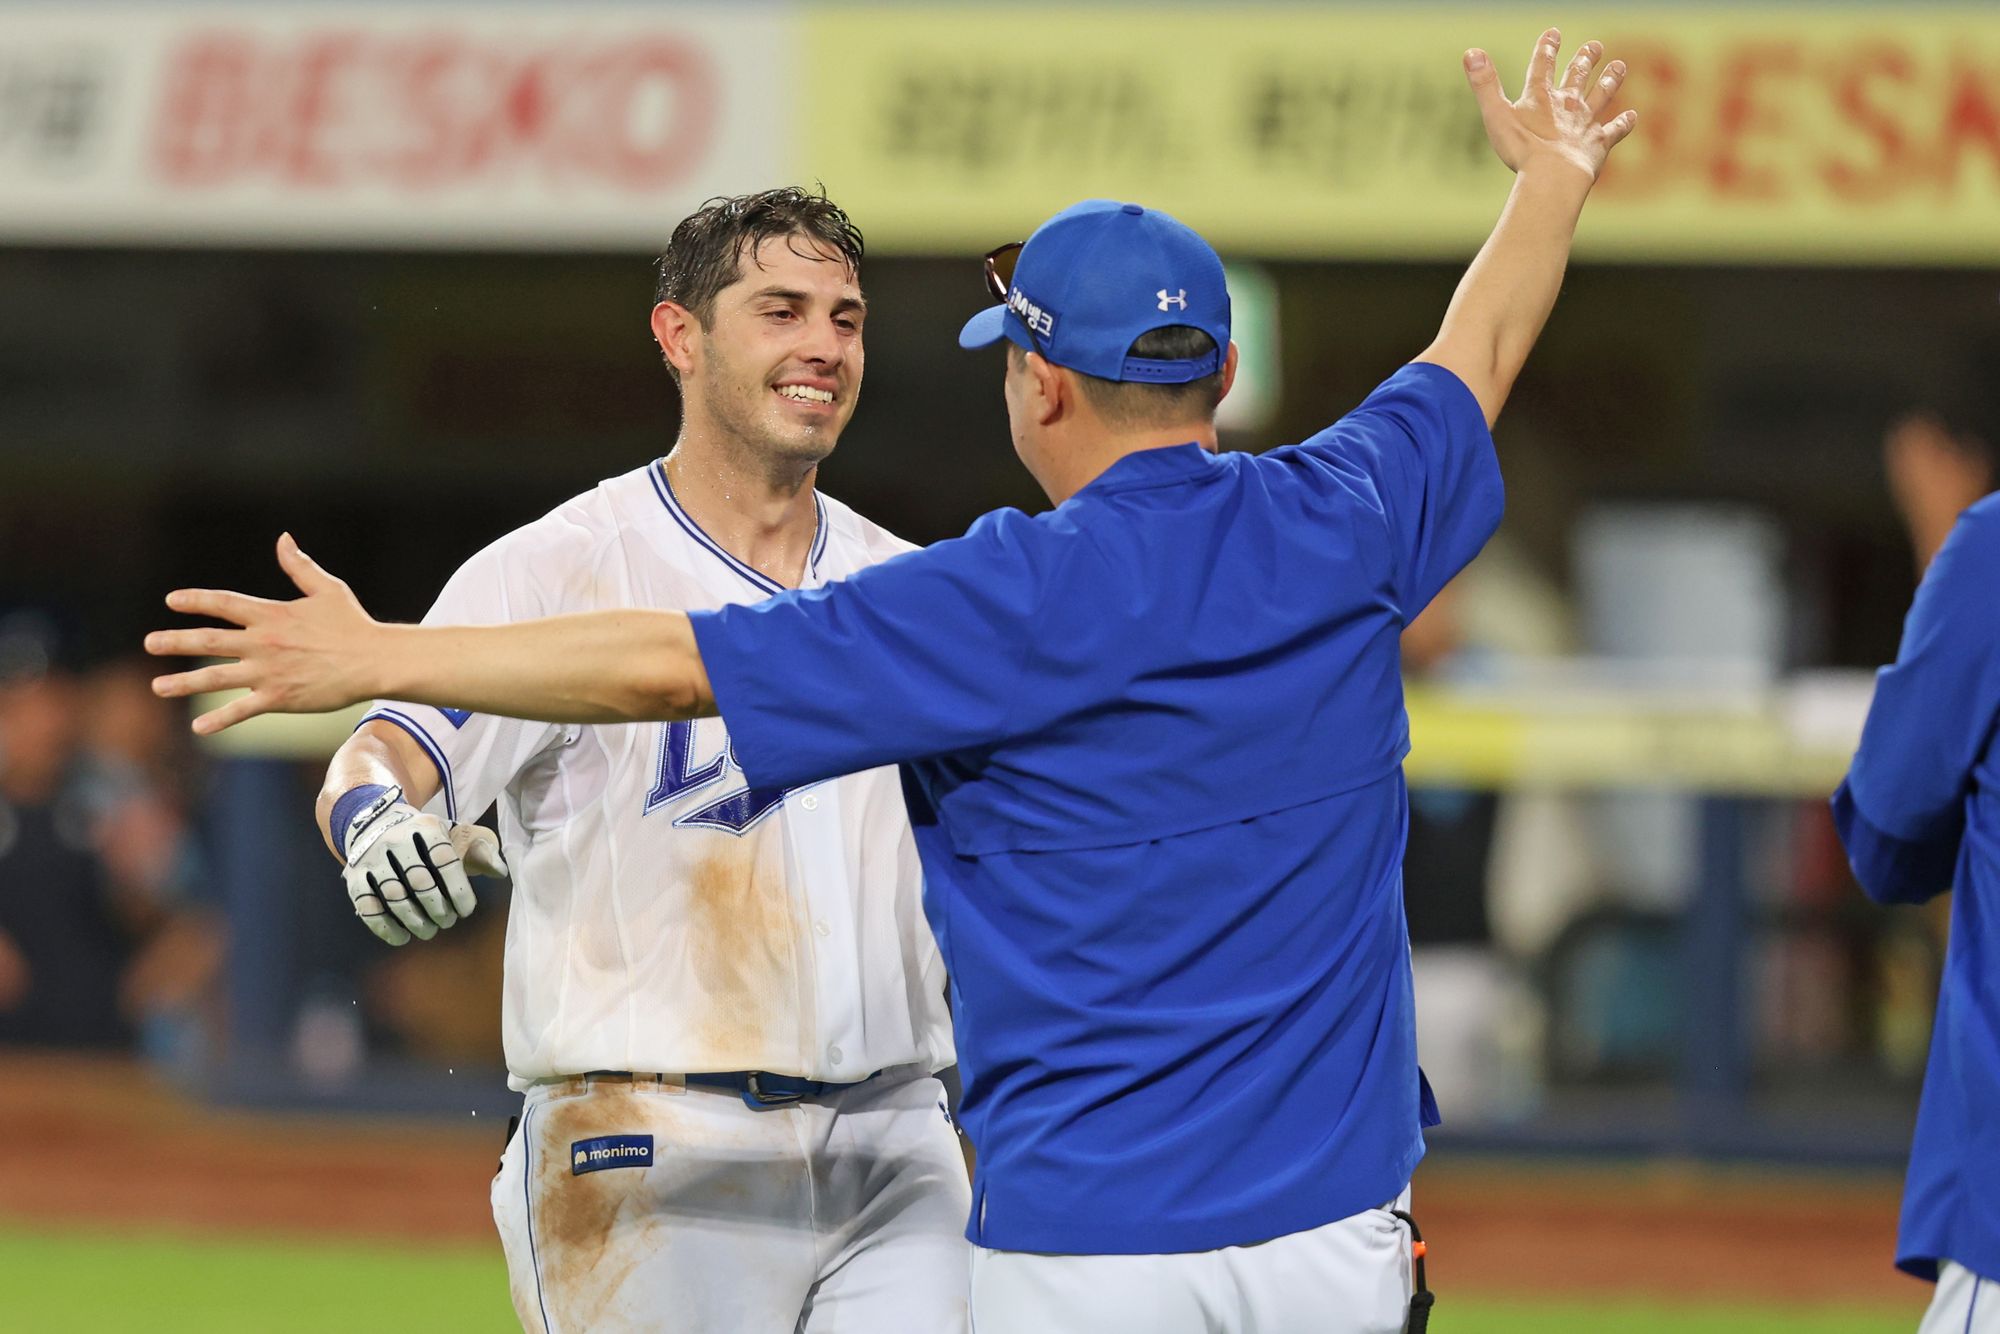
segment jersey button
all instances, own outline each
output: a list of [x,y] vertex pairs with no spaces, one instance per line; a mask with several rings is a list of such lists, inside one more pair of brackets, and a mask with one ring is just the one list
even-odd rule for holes
[[828,1053],[829,1060],[836,1066],[843,1060],[843,1054],[842,1050],[839,1046],[835,1045],[829,1048]]
[[823,920],[815,921],[815,929],[818,935],[823,938],[830,935],[830,928],[827,922]]
[[808,793],[801,798],[800,805],[804,810],[809,812],[814,811],[818,808],[819,802],[816,795]]

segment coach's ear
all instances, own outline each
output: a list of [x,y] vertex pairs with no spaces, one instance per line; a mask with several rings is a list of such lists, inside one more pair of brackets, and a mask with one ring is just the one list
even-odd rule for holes
[[1232,387],[1237,372],[1239,361],[1238,346],[1232,339],[1227,347],[1220,389],[1215,400],[1219,403],[1226,398]]
[[1076,398],[1076,389],[1070,378],[1071,373],[1050,363],[1039,354],[1031,352],[1025,358],[1027,401],[1030,417],[1038,426],[1047,426],[1069,411],[1073,411]]
[[690,371],[694,363],[695,349],[701,326],[696,316],[689,310],[674,302],[662,301],[652,308],[650,326],[667,364],[678,373],[684,375]]

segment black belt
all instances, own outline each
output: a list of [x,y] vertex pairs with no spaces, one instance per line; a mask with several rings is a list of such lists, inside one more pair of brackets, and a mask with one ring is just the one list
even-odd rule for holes
[[684,1077],[687,1085],[729,1089],[739,1093],[746,1104],[755,1109],[789,1105],[856,1087],[875,1077],[872,1073],[860,1080],[845,1082],[821,1081],[759,1071],[690,1074]]

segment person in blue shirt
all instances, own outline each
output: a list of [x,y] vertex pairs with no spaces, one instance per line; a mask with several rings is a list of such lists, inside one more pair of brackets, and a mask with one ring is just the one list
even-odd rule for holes
[[1928,566],[1905,623],[1897,660],[1879,673],[1860,747],[1833,801],[1834,818],[1858,883],[1878,903],[1919,904],[1953,888],[1950,936],[1905,1189],[1897,1252],[1898,1267],[1937,1284],[1922,1332],[2000,1331],[2000,1067],[2000,761],[2000,606],[1992,590],[2000,562],[2000,495],[1989,495],[1963,511]]
[[987,258],[995,304],[966,323],[962,345],[1008,344],[1005,394],[1015,448],[1055,508],[989,513],[966,534],[820,589],[693,616],[635,609],[479,628],[381,626],[286,537],[279,557],[308,596],[289,604],[183,589],[168,604],[247,628],[155,632],[149,649],[238,659],[160,679],[163,695],[242,686],[251,692],[196,721],[208,733],[264,711],[313,711],[379,695],[515,716],[599,722],[723,715],[749,781],[790,801],[837,774],[898,762],[926,874],[925,908],[950,972],[964,1089],[961,1119],[978,1150],[972,1218],[974,1327],[981,1331],[1398,1330],[1411,1307],[1410,1237],[1396,1215],[1435,1113],[1418,1070],[1400,871],[1407,813],[1398,634],[1494,531],[1503,495],[1489,429],[1554,302],[1584,199],[1636,113],[1609,114],[1625,68],[1589,42],[1563,67],[1553,29],[1537,41],[1522,98],[1509,102],[1485,53],[1467,52],[1466,69],[1495,150],[1517,178],[1500,221],[1468,271],[1432,344],[1346,416],[1305,442],[1257,456],[1218,452],[1213,412],[1236,372],[1222,265],[1205,241],[1175,220],[1135,204],[1086,200]]

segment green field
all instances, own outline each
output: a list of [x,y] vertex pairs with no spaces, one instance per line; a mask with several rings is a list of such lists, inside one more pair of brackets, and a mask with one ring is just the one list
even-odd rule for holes
[[[155,1233],[81,1233],[0,1228],[0,1291],[6,1329],[31,1334],[142,1330],[152,1334],[292,1334],[415,1331],[431,1334],[515,1329],[498,1248],[372,1246],[177,1238]],[[1696,1305],[1674,1308],[1614,1301],[1481,1301],[1468,1294],[1446,1292],[1431,1322],[1433,1334],[1790,1334],[1899,1334],[1915,1327],[1915,1315]]]
[[219,1334],[224,1331],[264,1334],[352,1334],[356,1331],[422,1331],[426,1334],[517,1330],[498,1246],[382,1246],[208,1239],[184,1240],[154,1232],[108,1233],[32,1232],[0,1229],[0,1326],[24,1334],[66,1334],[71,1331],[145,1331],[149,1334]]
[[1448,1310],[1441,1305],[1431,1320],[1432,1334],[1697,1334],[1869,1334],[1913,1334],[1921,1308],[1909,1314],[1747,1306],[1693,1304],[1677,1307],[1619,1301],[1482,1301],[1469,1297],[1453,1297]]

